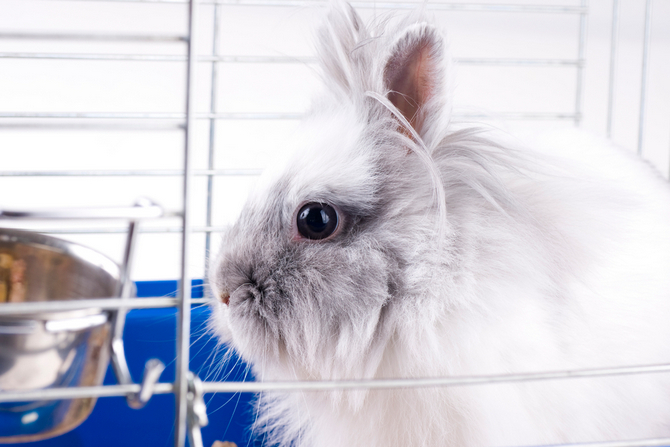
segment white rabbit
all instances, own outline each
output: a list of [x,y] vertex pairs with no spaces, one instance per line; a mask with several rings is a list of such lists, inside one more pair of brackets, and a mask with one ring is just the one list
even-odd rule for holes
[[[440,31],[417,16],[366,27],[349,5],[335,1],[319,34],[318,51],[326,90],[315,100],[291,146],[297,151],[284,166],[265,173],[234,226],[224,234],[222,246],[210,273],[210,284],[221,301],[213,305],[212,328],[252,366],[257,379],[266,381],[457,376],[530,372],[670,362],[670,187],[649,165],[603,141],[574,133],[553,137],[529,150],[477,128],[455,128],[450,122],[451,104],[447,47]],[[258,426],[268,431],[272,443],[315,447],[482,446],[578,442],[670,436],[670,374],[658,374],[473,386],[337,392],[267,393],[259,397]]]

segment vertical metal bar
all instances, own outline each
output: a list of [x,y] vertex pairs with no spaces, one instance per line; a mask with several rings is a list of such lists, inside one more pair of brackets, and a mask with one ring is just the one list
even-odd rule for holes
[[188,36],[186,90],[186,100],[185,109],[186,117],[184,137],[184,163],[183,196],[181,278],[178,309],[177,330],[177,353],[175,390],[176,408],[175,433],[175,447],[185,447],[188,429],[187,425],[188,413],[188,383],[189,363],[191,296],[191,281],[188,254],[190,246],[191,226],[190,198],[192,179],[192,168],[191,157],[194,127],[195,79],[196,56],[195,35],[197,4],[196,0],[190,0],[188,6]]
[[[210,113],[215,114],[217,110],[216,98],[217,88],[218,63],[214,59],[211,66],[210,105]],[[212,53],[215,57],[219,55],[219,33],[220,9],[219,4],[215,4],[213,12],[214,16]],[[212,227],[213,188],[214,176],[210,173],[207,180],[207,200],[206,223],[208,227]],[[209,138],[208,169],[213,171],[214,167],[215,132],[216,124],[216,120],[210,117]],[[211,247],[211,233],[207,231],[205,243],[205,277],[209,269],[209,263]]]
[[580,126],[582,119],[582,106],[584,67],[586,41],[587,27],[588,0],[581,0],[581,5],[584,9],[580,14],[579,42],[578,43],[578,56],[579,64],[577,68],[577,74],[575,98],[575,125]]
[[[129,370],[126,359],[123,340],[124,327],[128,310],[126,307],[120,307],[113,315],[113,334],[111,346],[112,355],[111,358],[114,371],[118,382],[123,385],[132,383],[132,379]],[[137,221],[130,221],[123,258],[121,277],[121,289],[118,294],[124,300],[129,299],[133,290],[133,284],[130,278],[130,272],[132,267],[133,253],[136,245],[137,231]]]
[[618,40],[619,0],[613,0],[610,47],[610,63],[609,82],[608,101],[607,124],[607,137],[611,139],[612,135],[613,116],[615,93],[616,60],[618,47]]
[[638,145],[637,149],[638,155],[642,155],[644,139],[645,110],[646,102],[647,77],[648,75],[649,50],[651,33],[651,24],[652,0],[646,0],[646,9],[644,31],[643,54],[641,80],[640,105],[638,135]]

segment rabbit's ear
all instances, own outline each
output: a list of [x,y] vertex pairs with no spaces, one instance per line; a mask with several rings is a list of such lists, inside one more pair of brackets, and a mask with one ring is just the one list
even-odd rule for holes
[[444,126],[442,118],[448,113],[446,101],[447,67],[446,45],[440,32],[434,27],[426,23],[417,23],[406,28],[394,42],[384,70],[384,87],[388,90],[387,97],[424,140],[431,134],[431,127],[438,125]]
[[327,18],[318,31],[318,40],[317,53],[325,72],[326,80],[332,81],[346,96],[350,96],[358,84],[356,67],[360,64],[354,51],[357,45],[368,38],[366,27],[352,6],[341,0],[331,1]]

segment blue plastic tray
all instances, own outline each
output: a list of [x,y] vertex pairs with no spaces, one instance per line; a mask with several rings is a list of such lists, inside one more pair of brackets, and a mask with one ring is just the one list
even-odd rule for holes
[[[40,447],[168,447],[174,446],[174,426],[175,404],[173,394],[154,396],[144,409],[134,410],[128,407],[124,397],[107,397],[99,398],[91,415],[79,427],[68,433],[48,440],[31,443],[0,445]],[[176,309],[139,309],[128,312],[124,335],[125,349],[130,370],[135,382],[141,379],[145,362],[150,358],[160,358],[167,366],[160,379],[161,383],[174,381],[174,363],[176,356]],[[249,427],[253,419],[253,395],[249,393],[233,394],[218,393],[204,395],[210,424],[202,429],[204,447],[210,447],[217,440],[234,442],[240,447],[261,446],[260,440],[251,441]],[[234,356],[221,371],[222,348],[217,348],[217,342],[206,332],[206,323],[209,313],[207,305],[192,308],[191,331],[191,349],[190,370],[196,372],[202,380],[221,380],[224,376],[231,380],[253,380],[245,365]],[[139,297],[156,296],[174,296],[177,289],[177,281],[137,282],[137,293]],[[193,285],[193,297],[202,297],[202,280],[194,280]],[[104,384],[117,384],[112,370],[108,369]]]

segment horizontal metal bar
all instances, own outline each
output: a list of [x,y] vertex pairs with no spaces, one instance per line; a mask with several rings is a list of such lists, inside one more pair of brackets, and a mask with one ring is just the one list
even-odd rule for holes
[[[119,54],[97,53],[46,53],[24,52],[1,52],[0,58],[15,59],[35,59],[90,60],[133,61],[139,61],[180,62],[184,62],[188,59],[183,55],[159,54]],[[271,56],[221,55],[219,56],[201,56],[197,57],[197,62],[244,63],[274,63],[291,64],[295,63],[304,64],[315,63],[317,58],[297,56],[296,57],[278,56]]]
[[[506,65],[543,66],[582,66],[585,61],[577,59],[524,58],[474,58],[463,57],[452,59],[457,63],[463,65],[493,65],[491,66]],[[318,58],[297,56],[296,57],[286,56],[251,56],[241,55],[237,56],[223,55],[205,56],[198,57],[198,61],[205,62],[238,63],[279,63],[288,64],[292,63],[305,64],[316,63]]]
[[187,42],[189,37],[182,35],[147,35],[125,34],[82,33],[40,32],[0,32],[0,39],[31,40],[56,40],[111,41],[148,42]]
[[[0,306],[0,316],[32,314],[39,313],[58,312],[92,308],[107,310],[115,310],[121,308],[134,309],[163,308],[176,307],[179,299],[170,297],[148,297],[144,298],[131,298],[127,299],[115,298],[98,298],[55,301],[39,302],[3,303]],[[196,298],[192,300],[193,304],[205,304],[209,302],[207,298]]]
[[362,389],[387,389],[460,386],[538,381],[561,379],[582,378],[670,372],[670,364],[657,364],[655,365],[646,365],[615,367],[529,373],[471,376],[406,379],[378,379],[356,380],[274,382],[204,382],[202,386],[205,393],[220,392],[252,392],[275,391],[289,392],[306,391],[324,391]]
[[170,122],[165,121],[161,122],[152,122],[148,121],[144,122],[133,121],[101,122],[85,122],[79,121],[57,122],[28,122],[24,121],[20,122],[4,122],[0,121],[0,128],[6,129],[17,130],[29,129],[32,130],[75,130],[86,131],[90,130],[107,131],[167,131],[184,130],[184,125],[180,123]]
[[0,209],[0,219],[17,220],[118,220],[132,220],[153,219],[158,218],[163,216],[163,209],[159,206],[147,199],[142,199],[132,206],[85,207],[74,207],[30,209]]
[[[177,120],[181,121],[185,120],[185,113],[157,112],[0,112],[0,118],[35,119],[104,119],[116,120],[119,119],[142,120]],[[296,120],[302,117],[302,113],[264,113],[260,112],[246,113],[236,113],[196,113],[194,118],[201,119],[244,120]]]
[[[129,385],[111,385],[90,387],[57,388],[23,391],[4,391],[0,395],[0,402],[54,400],[91,397],[110,397],[127,396],[140,391],[140,384],[133,384]],[[670,445],[670,438],[651,438],[644,439],[564,444],[540,445],[534,447],[660,447]],[[175,386],[171,383],[155,383],[153,390],[153,395],[174,393]]]
[[196,61],[203,62],[234,63],[266,63],[289,64],[312,64],[317,62],[317,58],[308,56],[273,56],[251,55],[206,55],[204,56],[198,56]]
[[[183,120],[186,116],[182,113],[153,113],[97,112],[0,112],[0,118],[35,119],[120,119],[143,120]],[[573,113],[550,113],[528,112],[493,112],[489,113],[455,113],[454,118],[496,118],[514,120],[574,120],[577,115]],[[297,120],[304,116],[300,113],[274,113],[250,112],[248,113],[196,113],[195,118],[200,119],[229,120]]]
[[[0,395],[0,402],[54,400],[93,397],[110,397],[127,396],[140,391],[140,384],[132,384],[128,385],[112,385],[89,387],[56,388],[24,391],[4,391]],[[536,447],[660,447],[670,445],[670,438],[653,438],[647,439],[595,442],[564,444],[541,445]],[[174,393],[174,383],[155,383],[153,390],[153,395]]]
[[[442,10],[472,12],[515,12],[579,14],[587,12],[587,8],[578,6],[552,5],[536,5],[514,4],[501,5],[497,4],[481,4],[459,3],[439,1],[424,4],[427,10]],[[325,2],[316,0],[202,0],[198,3],[237,6],[255,6],[304,7],[321,4]],[[424,3],[414,2],[399,3],[391,2],[374,2],[352,1],[351,4],[357,8],[364,9],[417,9]],[[94,1],[128,3],[148,3],[181,4],[188,3],[188,0],[72,0],[76,1]]]
[[130,112],[0,112],[0,118],[22,118],[41,119],[131,119],[142,120],[146,119],[167,120],[184,120],[186,114],[182,113],[152,113]]
[[[585,12],[586,8],[582,8],[574,6],[554,5],[497,4],[480,4],[460,3],[440,1],[425,3],[425,8],[429,10],[461,11],[466,12],[521,12],[544,13],[564,13],[577,14]],[[237,0],[203,0],[203,3],[210,3],[228,5],[281,6],[278,4],[285,4],[285,6],[298,6],[302,7],[319,3],[314,1]],[[415,10],[424,3],[416,2],[399,3],[393,2],[352,1],[351,3],[354,7],[362,9],[406,9]]]
[[[124,177],[143,176],[155,176],[160,177],[183,176],[184,171],[176,169],[172,170],[100,170],[56,171],[0,171],[0,177],[102,177],[113,177],[120,176]],[[199,170],[193,170],[193,175],[198,176],[256,176],[261,174],[262,169],[227,169]]]
[[524,58],[454,58],[454,61],[462,65],[504,66],[518,66],[516,65],[537,67],[550,66],[561,66],[576,67],[583,66],[585,62],[584,60],[576,59],[546,59]]
[[53,60],[90,60],[113,61],[139,61],[172,62],[185,62],[187,57],[180,55],[158,54],[121,54],[85,53],[44,53],[22,52],[4,52],[0,54],[0,59],[33,59],[42,60],[46,59]]
[[[128,232],[128,227],[85,227],[80,228],[30,228],[30,231],[34,231],[40,233],[56,235],[61,234],[124,234]],[[137,231],[138,233],[157,234],[180,234],[183,230],[181,226],[159,227],[152,227],[142,226]],[[203,233],[222,232],[227,228],[223,226],[193,226],[191,232],[198,233]]]
[[[187,56],[163,54],[93,54],[71,53],[38,53],[16,52],[1,52],[0,58],[13,59],[43,59],[66,60],[135,61],[162,62],[185,62]],[[579,67],[584,65],[584,61],[577,59],[544,59],[522,58],[455,58],[454,61],[462,65],[503,66],[513,66],[517,65],[528,66],[560,66]],[[316,58],[299,56],[294,57],[286,56],[259,56],[237,55],[219,55],[215,56],[201,56],[197,58],[198,62],[239,63],[302,64],[310,64],[318,62]]]
[[3,303],[0,307],[0,316],[5,315],[12,315],[32,313],[53,312],[65,311],[89,308],[97,308],[107,310],[117,309],[121,307],[132,308],[153,308],[172,307],[176,306],[177,298],[166,298],[134,298],[130,299],[112,298],[84,299],[61,301],[35,302],[9,303]]
[[579,115],[572,113],[550,113],[528,112],[491,112],[485,113],[481,112],[471,113],[463,112],[465,113],[454,113],[453,115],[454,119],[464,120],[473,119],[491,119],[514,120],[530,120],[534,121],[553,120],[573,120]]
[[[39,401],[80,398],[97,397],[127,396],[133,393],[139,393],[141,388],[139,384],[131,384],[127,385],[113,385],[86,387],[52,388],[20,391],[13,391],[3,390],[0,394],[0,402],[27,401]],[[173,393],[174,387],[173,383],[158,383],[154,385],[153,394],[166,394]]]
[[[358,389],[388,389],[463,386],[570,379],[657,373],[670,373],[670,364],[657,364],[616,367],[514,374],[406,379],[378,379],[335,381],[254,382],[202,382],[203,393],[227,392],[226,393],[275,391],[288,392],[349,390]],[[131,392],[139,392],[139,385],[110,386],[48,389],[24,391],[3,391],[0,395],[0,402],[31,400],[58,399],[97,396],[121,396]],[[156,385],[156,394],[172,393],[172,384],[160,383]]]
[[652,439],[642,439],[632,440],[612,441],[594,442],[584,443],[560,444],[537,446],[535,447],[653,447],[670,446],[670,438],[654,438]]

